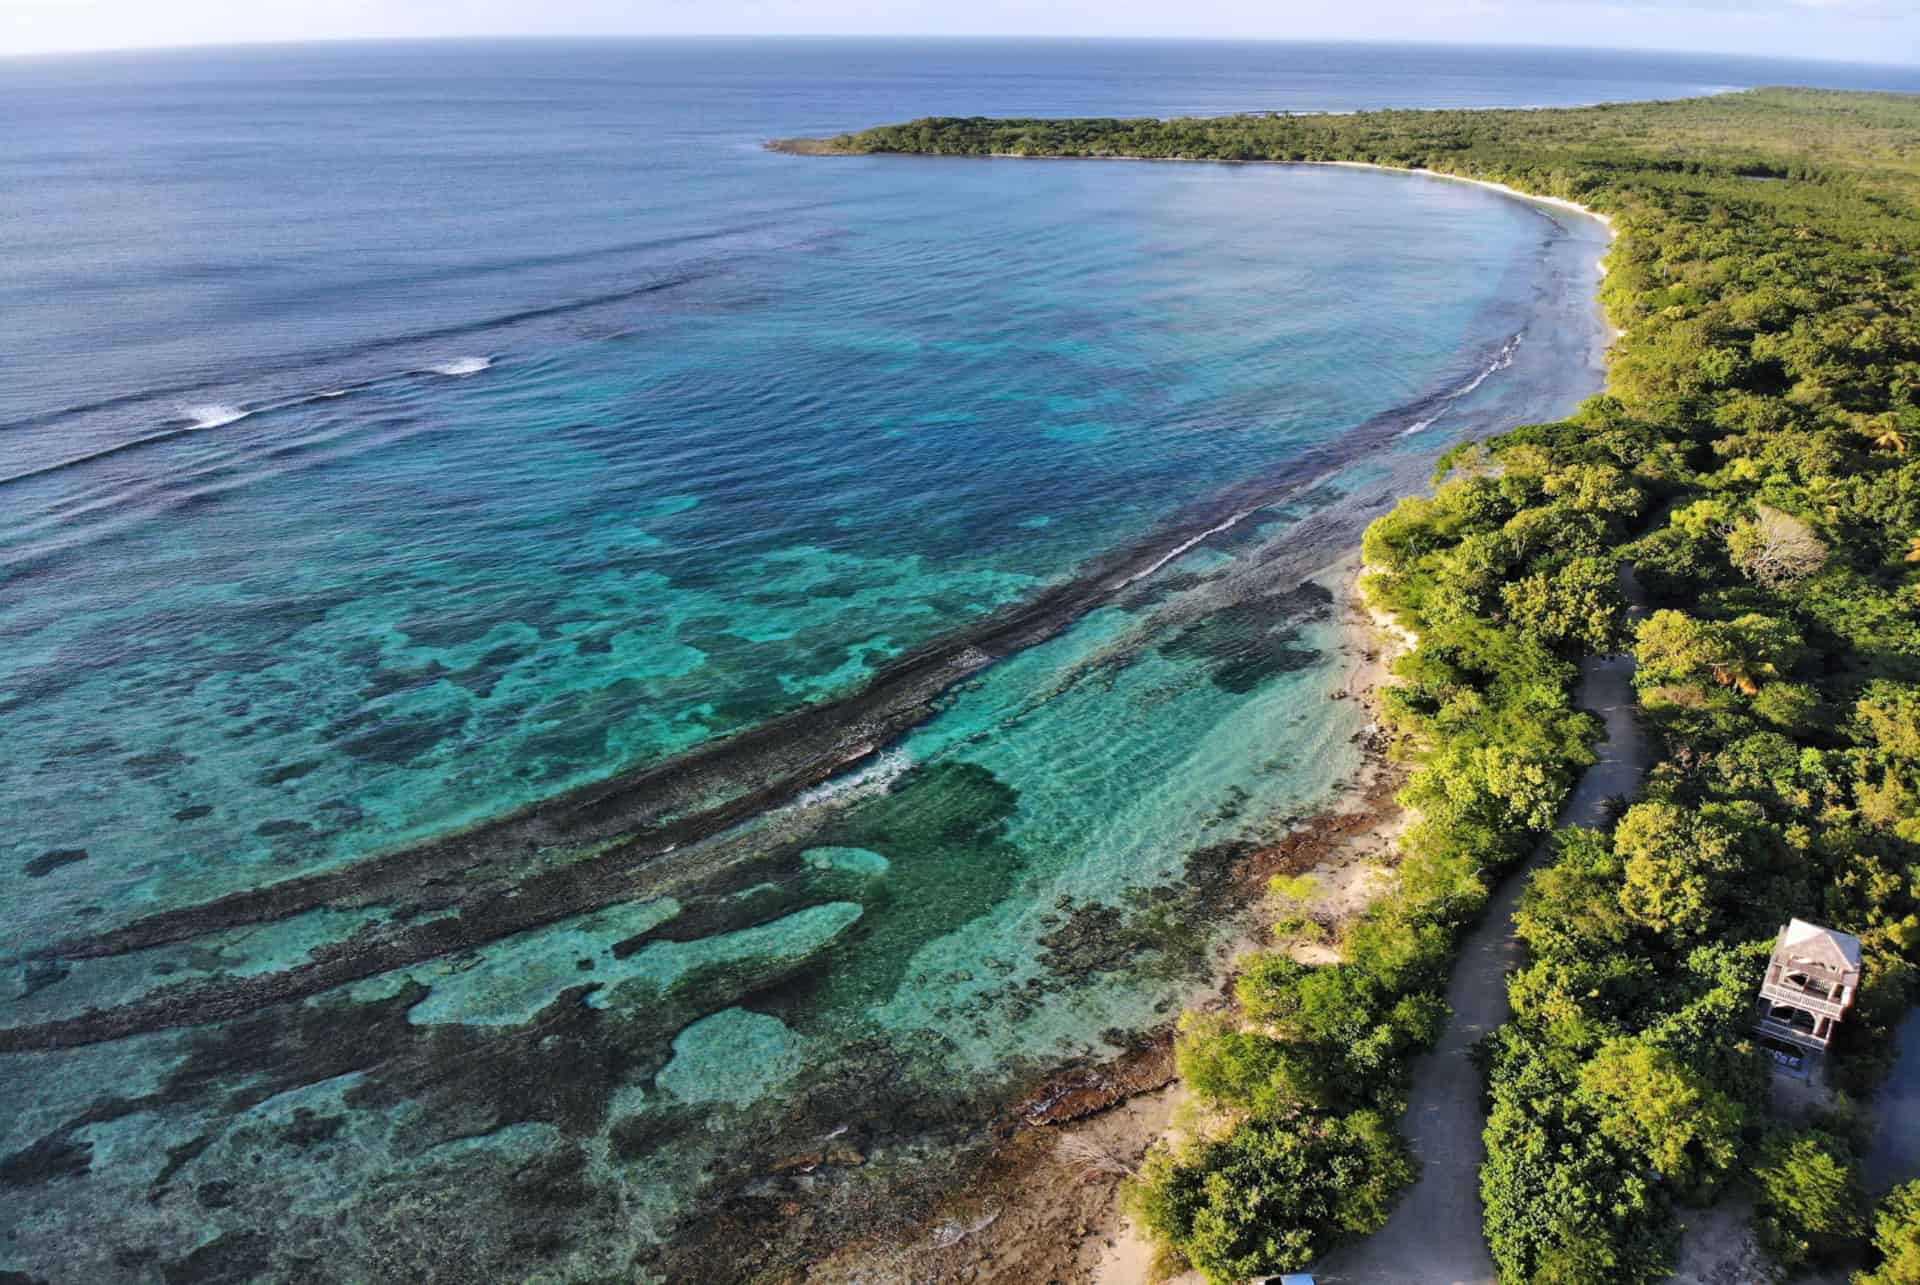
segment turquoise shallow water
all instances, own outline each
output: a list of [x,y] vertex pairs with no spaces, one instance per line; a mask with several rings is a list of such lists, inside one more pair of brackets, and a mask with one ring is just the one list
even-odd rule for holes
[[881,182],[947,188],[946,232],[926,228],[923,191],[865,223],[662,303],[618,333],[507,355],[469,377],[416,376],[274,411],[11,487],[7,710],[51,733],[44,758],[11,758],[0,784],[19,857],[85,849],[87,862],[19,883],[9,931],[33,942],[89,904],[105,919],[210,896],[459,824],[694,745],[860,683],[900,651],[1006,604],[1226,485],[1484,365],[1485,321],[1517,251],[1539,241],[1540,217],[1472,190],[1427,183],[1383,202],[1377,177],[1337,171],[1174,171],[1119,167],[877,164]]
[[[349,67],[338,53],[140,63],[82,114],[52,118],[87,77],[40,68],[7,91],[49,118],[37,162],[70,186],[70,260],[34,260],[75,302],[34,331],[45,374],[6,383],[0,496],[0,813],[2,1040],[0,1266],[51,1280],[632,1278],[720,1209],[791,1200],[821,1184],[767,1167],[830,1136],[858,1144],[881,1171],[966,1131],[1010,1086],[1165,1019],[1210,964],[1231,861],[1325,801],[1358,764],[1333,564],[1453,439],[1563,412],[1595,386],[1594,227],[1463,185],[1338,169],[798,159],[760,152],[759,138],[903,114],[897,90],[810,98],[786,82],[742,107],[733,63],[648,78],[608,55],[550,50]],[[940,645],[952,662],[900,705],[861,703],[891,662]],[[127,242],[130,205],[82,197],[139,175],[162,236]],[[843,770],[780,775],[717,746],[768,727],[769,761],[845,761]],[[1052,593],[1043,626],[988,637],[983,621]],[[323,122],[367,124],[350,167]],[[670,827],[741,799],[725,825]]]

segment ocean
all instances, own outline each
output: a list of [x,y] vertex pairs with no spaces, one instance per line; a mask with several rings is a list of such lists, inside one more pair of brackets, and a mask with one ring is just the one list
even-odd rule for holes
[[1352,788],[1364,715],[1337,696],[1355,660],[1342,620],[1357,532],[1455,441],[1566,413],[1599,388],[1606,330],[1590,299],[1605,233],[1592,221],[1459,183],[1346,169],[779,156],[762,142],[932,114],[1143,115],[1575,104],[1791,83],[1920,90],[1917,70],[1606,52],[1371,46],[761,40],[368,44],[0,60],[0,334],[0,1000],[0,1270],[43,1281],[645,1279],[723,1209],[810,1197],[781,1158],[857,1144],[870,1175],[911,1170],[1064,1064],[1107,1056],[1170,1017],[1219,960],[1223,870]]

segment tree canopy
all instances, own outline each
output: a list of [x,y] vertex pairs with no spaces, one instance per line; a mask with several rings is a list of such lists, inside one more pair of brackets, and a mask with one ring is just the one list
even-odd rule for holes
[[[1851,1090],[1871,1088],[1920,964],[1920,163],[1920,98],[1774,88],[1692,100],[1536,111],[1434,111],[1176,120],[931,118],[838,137],[834,152],[1360,162],[1434,170],[1579,202],[1608,216],[1618,233],[1600,295],[1621,336],[1611,358],[1608,391],[1563,423],[1524,427],[1445,457],[1433,495],[1409,497],[1367,531],[1368,594],[1421,636],[1386,704],[1399,750],[1416,764],[1403,798],[1416,810],[1394,893],[1342,944],[1345,962],[1314,971],[1272,963],[1248,969],[1239,1018],[1188,1028],[1182,1063],[1232,1125],[1212,1140],[1156,1154],[1135,1193],[1149,1226],[1217,1282],[1299,1266],[1336,1240],[1374,1228],[1412,1169],[1384,1124],[1399,1108],[1405,1058],[1432,1036],[1446,954],[1497,878],[1550,831],[1596,727],[1570,699],[1578,659],[1631,644],[1643,719],[1658,752],[1643,795],[1610,830],[1565,833],[1526,893],[1518,921],[1530,958],[1511,983],[1514,1017],[1488,1044],[1487,1235],[1504,1282],[1652,1283],[1672,1270],[1679,1201],[1711,1199],[1729,1181],[1750,1186],[1767,1241],[1786,1264],[1831,1254],[1861,1236],[1851,1145],[1830,1130],[1762,1129],[1768,1081],[1747,1020],[1774,926],[1795,914],[1859,935],[1867,958],[1861,998],[1840,1028],[1833,1070]],[[1862,1285],[1915,1281],[1920,1199],[1910,1186],[1892,1196],[1873,1229],[1882,1264]],[[1622,561],[1634,565],[1658,608],[1630,631],[1613,574]]]

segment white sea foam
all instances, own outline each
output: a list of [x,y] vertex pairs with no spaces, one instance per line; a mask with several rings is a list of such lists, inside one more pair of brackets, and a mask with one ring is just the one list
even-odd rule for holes
[[1449,400],[1465,396],[1476,390],[1484,381],[1501,368],[1500,362],[1496,361],[1478,374],[1469,382],[1449,395]]
[[1147,567],[1113,584],[1110,588],[1114,590],[1123,589],[1154,573],[1192,549],[1211,536],[1225,531],[1236,525],[1255,510],[1242,510],[1216,525],[1178,544]]
[[254,412],[231,404],[210,403],[182,407],[180,412],[190,423],[193,429],[209,429],[222,426],[247,417]]
[[1410,436],[1429,428],[1450,410],[1454,402],[1473,392],[1494,374],[1511,366],[1517,349],[1525,337],[1523,333],[1512,336],[1488,365],[1467,383],[1445,395],[1440,405],[1431,416],[1418,420],[1398,435],[1402,437]]
[[1524,334],[1517,334],[1510,339],[1491,363],[1472,380],[1448,396],[1450,400],[1465,396],[1475,390],[1493,374],[1510,367],[1514,359],[1515,351],[1524,338]]
[[797,810],[828,804],[840,804],[862,797],[884,792],[913,766],[913,760],[904,750],[894,750],[878,756],[873,763],[857,772],[835,778],[800,795],[791,806]]
[[442,363],[431,365],[426,368],[428,372],[452,377],[467,376],[481,372],[489,368],[493,363],[492,358],[483,356],[464,356]]

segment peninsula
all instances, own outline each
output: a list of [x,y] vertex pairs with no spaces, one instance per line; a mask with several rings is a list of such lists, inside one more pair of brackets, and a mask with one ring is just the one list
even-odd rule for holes
[[[1687,1211],[1729,1199],[1752,1203],[1757,1240],[1782,1268],[1861,1267],[1872,1285],[1916,1280],[1920,1187],[1897,1187],[1874,1218],[1857,1166],[1872,1129],[1843,1096],[1809,1117],[1776,1109],[1752,1003],[1777,927],[1801,916],[1860,938],[1866,981],[1831,1053],[1832,1083],[1859,1098],[1893,1065],[1892,1029],[1911,1005],[1920,957],[1920,192],[1920,97],[1773,88],[1693,100],[1530,111],[1407,111],[1168,120],[934,118],[770,146],[793,153],[1368,164],[1475,180],[1589,208],[1617,230],[1600,296],[1619,331],[1607,391],[1570,418],[1459,447],[1440,462],[1434,495],[1408,497],[1366,533],[1369,598],[1419,637],[1384,705],[1400,754],[1415,765],[1401,800],[1414,814],[1391,890],[1336,943],[1335,961],[1307,966],[1280,948],[1244,960],[1234,1013],[1189,1019],[1177,1047],[1182,1078],[1208,1115],[1183,1143],[1156,1147],[1131,1185],[1132,1210],[1177,1262],[1226,1283],[1305,1266],[1384,1225],[1417,1169],[1395,1126],[1409,1099],[1409,1064],[1448,1024],[1444,992],[1455,947],[1502,877],[1546,845],[1513,914],[1526,962],[1508,978],[1512,1017],[1482,1045],[1490,1108],[1480,1180],[1487,1243],[1502,1282],[1654,1282],[1673,1273]],[[1591,824],[1559,824],[1599,725],[1573,698],[1582,662],[1627,651],[1652,760],[1640,790]]]

